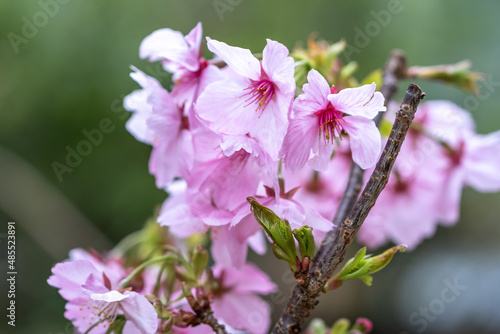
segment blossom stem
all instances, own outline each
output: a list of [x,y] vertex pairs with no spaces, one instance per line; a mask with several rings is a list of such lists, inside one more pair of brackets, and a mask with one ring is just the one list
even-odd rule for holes
[[122,289],[123,288],[127,287],[130,282],[135,275],[136,275],[146,267],[158,262],[169,262],[173,263],[177,261],[178,260],[177,256],[175,256],[172,254],[167,254],[165,255],[159,256],[151,259],[141,264],[134,269],[127,277],[120,281],[119,285]]
[[393,166],[415,114],[419,102],[425,95],[417,85],[411,84],[408,88],[404,99],[396,116],[391,133],[381,156],[370,178],[355,205],[345,220],[339,225],[329,252],[322,258],[317,259],[311,264],[309,285],[303,286],[296,286],[292,292],[286,307],[271,333],[299,333],[305,320],[309,316],[311,311],[318,303],[318,298],[328,280],[342,261],[349,246],[353,240],[384,187],[387,183]]

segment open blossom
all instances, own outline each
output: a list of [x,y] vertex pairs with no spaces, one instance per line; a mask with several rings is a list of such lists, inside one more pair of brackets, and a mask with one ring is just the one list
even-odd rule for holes
[[156,310],[146,298],[134,291],[118,289],[118,277],[123,276],[124,271],[116,266],[106,266],[106,264],[94,265],[97,260],[83,259],[82,252],[71,254],[79,258],[56,264],[52,269],[53,274],[48,280],[48,284],[58,288],[61,296],[67,300],[65,317],[73,322],[74,326],[82,333],[87,332],[91,334],[103,334],[107,332],[108,328],[118,316],[125,316],[126,322],[123,330],[123,334],[156,334],[158,323]]
[[330,88],[327,82],[320,73],[315,70],[311,70],[308,75],[308,83],[303,86],[304,93],[297,98],[293,105],[293,115],[280,154],[284,159],[285,167],[293,172],[300,170],[308,161],[315,170],[324,171],[332,154],[334,141],[344,133],[349,135],[353,161],[364,169],[371,167],[376,163],[381,149],[381,136],[372,119],[381,111],[385,111],[384,98],[380,92],[375,92],[375,83],[357,88],[344,89],[337,93],[334,87]]
[[167,71],[173,73],[173,78],[176,84],[173,89],[172,94],[178,104],[190,109],[192,104],[207,85],[215,80],[222,79],[219,69],[214,65],[210,64],[202,56],[201,44],[202,40],[202,26],[200,22],[191,31],[188,35],[184,36],[180,32],[167,28],[161,29],[154,32],[145,38],[141,44],[139,53],[141,58],[146,58],[152,61],[156,61],[160,60]]
[[164,89],[158,81],[133,67],[134,71],[131,75],[141,86],[142,90],[137,91],[126,97],[124,104],[127,109],[135,112],[127,124],[127,128],[136,138],[153,146],[149,166],[151,174],[155,175],[157,187],[162,188],[175,177],[184,176],[193,168],[194,160],[194,147],[188,118],[183,114],[183,110],[179,108],[168,91]]
[[500,191],[500,177],[498,171],[500,167],[500,131],[485,135],[476,134],[474,121],[468,112],[448,101],[428,101],[421,104],[414,122],[414,128],[409,133],[396,161],[391,178],[362,227],[359,236],[361,242],[372,248],[380,246],[389,240],[397,244],[406,244],[410,250],[427,238],[433,235],[438,224],[449,226],[457,222],[460,211],[460,202],[463,186],[469,186],[481,192]]
[[276,158],[283,141],[288,123],[288,115],[295,91],[294,70],[294,62],[285,46],[269,39],[263,53],[262,62],[254,57],[249,50],[231,46],[215,40],[209,40],[207,45],[210,50],[224,60],[234,74],[232,79],[220,81],[210,84],[199,97],[195,107],[196,111],[212,130],[220,133],[234,135],[244,135],[248,134],[259,141],[272,157]]

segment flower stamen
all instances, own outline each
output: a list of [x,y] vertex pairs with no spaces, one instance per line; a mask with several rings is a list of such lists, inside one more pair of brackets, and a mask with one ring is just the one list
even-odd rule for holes
[[247,92],[238,98],[246,97],[245,101],[246,103],[244,107],[254,104],[257,106],[255,112],[260,110],[259,119],[262,114],[265,108],[274,95],[275,88],[272,82],[268,80],[264,79],[265,80],[252,81],[250,85],[243,90]]
[[316,112],[316,114],[318,117],[318,128],[315,130],[319,132],[319,138],[323,137],[325,142],[325,147],[330,141],[333,145],[335,139],[338,137],[341,139],[342,132],[346,132],[344,128],[345,121],[342,117],[342,112],[338,111],[330,105],[327,109]]

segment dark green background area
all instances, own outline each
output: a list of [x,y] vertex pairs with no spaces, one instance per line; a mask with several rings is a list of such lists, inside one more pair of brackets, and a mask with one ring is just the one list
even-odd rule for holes
[[[399,2],[400,13],[380,16],[395,1],[253,1],[249,0],[191,1],[70,0],[51,9],[53,15],[42,14],[44,5],[54,1],[4,1],[0,2],[0,213],[1,233],[7,233],[7,221],[16,221],[17,245],[16,328],[7,327],[4,312],[0,312],[0,333],[70,333],[67,320],[63,318],[64,300],[45,282],[53,265],[65,258],[72,247],[92,247],[102,250],[139,228],[167,195],[157,189],[147,167],[150,148],[134,139],[125,129],[126,113],[121,106],[123,97],[139,87],[128,77],[131,64],[158,78],[169,88],[170,82],[158,66],[139,59],[138,48],[142,39],[156,29],[167,27],[186,33],[200,20],[207,36],[260,53],[267,37],[279,41],[292,49],[297,42],[304,43],[311,32],[333,43],[344,37],[348,44],[360,49],[350,56],[359,63],[359,78],[383,65],[392,48],[405,50],[412,65],[430,65],[470,59],[475,70],[486,74],[491,82],[500,82],[500,20],[500,1],[431,1],[403,0]],[[373,288],[367,288],[360,282],[350,282],[337,291],[324,297],[315,315],[324,318],[329,325],[337,318],[363,316],[373,319],[377,333],[416,333],[424,326],[412,324],[409,318],[422,307],[436,306],[446,280],[463,282],[469,287],[432,320],[427,318],[424,333],[500,333],[498,319],[488,315],[500,310],[499,272],[499,194],[487,195],[465,190],[460,221],[454,229],[438,228],[436,236],[408,254],[399,254],[387,270],[375,275]],[[482,87],[484,97],[475,105],[467,104],[470,95],[451,87],[419,81],[427,95],[426,99],[449,99],[462,106],[471,108],[480,134],[500,129],[500,87],[494,85],[491,92]],[[64,163],[68,146],[74,149],[85,137],[82,131],[96,129],[103,119],[109,119],[113,128],[81,163],[59,181],[53,169],[54,161]],[[289,279],[281,274],[287,270],[267,254],[262,265],[281,286],[281,293],[271,298],[276,318],[288,293]],[[23,27],[34,20],[42,24],[15,50],[8,36],[23,36]],[[7,302],[3,264],[0,275],[0,308],[5,310]],[[214,8],[217,3],[228,4],[231,9],[221,14]],[[5,238],[0,234],[1,260],[5,264]],[[360,31],[368,36],[361,42]]]

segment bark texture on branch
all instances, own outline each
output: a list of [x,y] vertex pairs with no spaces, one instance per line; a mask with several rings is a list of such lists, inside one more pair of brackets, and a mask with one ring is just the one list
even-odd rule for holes
[[317,305],[319,296],[328,280],[342,261],[349,246],[386,184],[395,161],[414,116],[419,102],[425,95],[417,85],[411,84],[408,88],[404,99],[394,121],[393,128],[380,158],[372,174],[361,195],[347,217],[337,229],[333,242],[331,250],[311,265],[309,283],[306,287],[296,286],[293,290],[287,306],[273,329],[272,333],[299,333],[304,322],[310,315],[311,310]]

